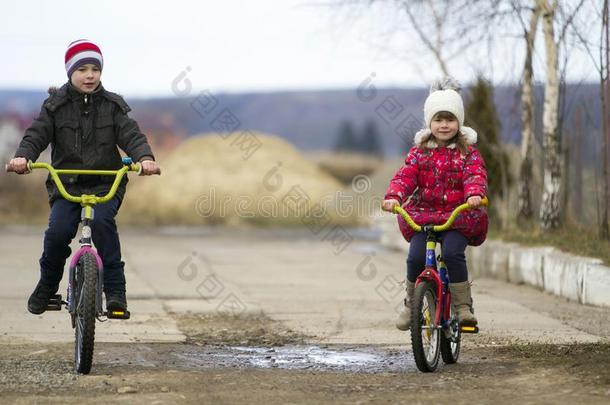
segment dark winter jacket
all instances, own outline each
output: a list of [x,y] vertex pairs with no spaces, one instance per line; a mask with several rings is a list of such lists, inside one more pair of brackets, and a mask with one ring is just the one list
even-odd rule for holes
[[[49,97],[44,101],[39,115],[27,130],[14,156],[36,161],[40,154],[51,144],[51,165],[58,169],[83,169],[114,170],[122,168],[122,159],[117,146],[136,162],[147,156],[154,160],[153,154],[145,136],[140,130],[136,122],[126,114],[131,110],[121,96],[105,90],[101,84],[96,91],[91,94],[81,93],[68,82],[58,89],[52,87],[49,91]],[[68,193],[74,195],[88,194],[105,195],[109,190],[115,177],[107,176],[60,175]],[[56,199],[61,197],[49,175],[46,183],[50,205]],[[121,200],[124,195],[128,180],[126,176],[122,181],[116,195]]]
[[[417,224],[442,224],[447,220],[454,209],[472,196],[486,197],[487,193],[487,175],[484,162],[480,154],[473,145],[477,139],[476,132],[468,127],[468,133],[463,129],[468,145],[468,152],[463,155],[453,142],[446,147],[439,147],[435,141],[429,138],[429,130],[420,131],[415,138],[416,145],[409,152],[402,167],[395,174],[386,192],[385,199],[396,199],[401,205],[405,203],[405,209]],[[488,217],[484,208],[465,210],[456,219],[452,228],[458,231],[468,238],[470,245],[478,246],[485,240],[488,228]],[[399,228],[408,242],[415,233],[402,217],[398,216]],[[425,148],[422,142],[426,142]]]

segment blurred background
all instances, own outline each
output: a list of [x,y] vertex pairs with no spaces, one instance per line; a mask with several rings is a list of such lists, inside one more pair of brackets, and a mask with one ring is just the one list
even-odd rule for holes
[[[608,118],[608,54],[606,1],[471,1],[315,1],[299,0],[243,2],[231,0],[222,2],[118,2],[89,3],[26,1],[4,4],[0,40],[4,63],[0,65],[0,157],[7,162],[47,96],[47,88],[66,82],[63,56],[69,42],[84,37],[100,45],[105,61],[102,79],[105,88],[124,96],[164,170],[163,177],[132,179],[118,221],[132,225],[194,226],[213,225],[322,227],[330,223],[369,228],[380,214],[378,208],[390,178],[399,167],[423,121],[423,103],[433,80],[450,74],[462,82],[467,124],[476,129],[489,172],[494,233],[509,240],[534,241],[553,237],[553,243],[582,246],[608,238]],[[41,172],[27,177],[0,175],[0,222],[45,224],[49,210]],[[38,160],[50,161],[48,152]]]

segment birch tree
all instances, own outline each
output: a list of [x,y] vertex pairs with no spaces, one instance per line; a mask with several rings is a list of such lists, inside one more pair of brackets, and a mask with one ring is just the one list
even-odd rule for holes
[[[529,221],[533,215],[530,190],[533,174],[532,173],[532,155],[535,125],[535,103],[533,87],[533,55],[536,36],[541,9],[535,3],[533,8],[530,8],[531,12],[528,26],[522,22],[523,34],[526,46],[526,51],[521,83],[521,110],[522,128],[521,151],[521,161],[519,174],[518,191],[518,213],[517,217],[519,222]],[[517,5],[513,1],[513,7],[517,13]]]
[[546,230],[558,228],[560,219],[560,195],[561,179],[560,150],[557,130],[559,99],[558,62],[558,47],[555,37],[554,23],[557,6],[557,0],[537,0],[537,7],[540,8],[543,26],[544,40],[546,55],[546,75],[544,97],[543,126],[543,165],[544,171],[542,200],[540,210],[540,223],[541,229]]
[[536,0],[536,6],[540,9],[544,36],[545,52],[545,69],[546,75],[545,86],[543,120],[543,191],[540,212],[540,226],[542,230],[550,230],[559,227],[561,218],[560,211],[561,190],[562,178],[560,140],[558,131],[559,95],[559,78],[558,55],[559,45],[565,38],[567,30],[583,4],[584,0],[579,1],[572,10],[563,9],[562,14],[566,17],[556,38],[555,23],[557,19],[558,0]]

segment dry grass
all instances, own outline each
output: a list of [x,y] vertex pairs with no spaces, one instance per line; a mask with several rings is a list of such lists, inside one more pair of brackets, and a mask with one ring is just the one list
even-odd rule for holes
[[600,239],[596,228],[587,227],[582,225],[573,224],[569,224],[551,232],[543,232],[534,227],[527,229],[518,229],[514,228],[500,231],[494,228],[490,232],[490,237],[496,238],[529,246],[553,246],[567,253],[571,253],[576,255],[597,258],[603,260],[605,265],[610,265],[610,241]]
[[4,173],[0,175],[0,223],[21,224],[44,224],[48,217],[49,210],[48,199],[48,195],[45,187],[46,173],[41,171],[25,175],[19,175],[12,173]]

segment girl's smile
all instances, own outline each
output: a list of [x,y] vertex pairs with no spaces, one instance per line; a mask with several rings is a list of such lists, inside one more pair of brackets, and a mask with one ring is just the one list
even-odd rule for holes
[[430,128],[432,133],[435,138],[438,145],[441,146],[446,146],[449,140],[450,140],[457,134],[459,127],[458,121],[454,118],[444,117],[434,117],[431,122]]

